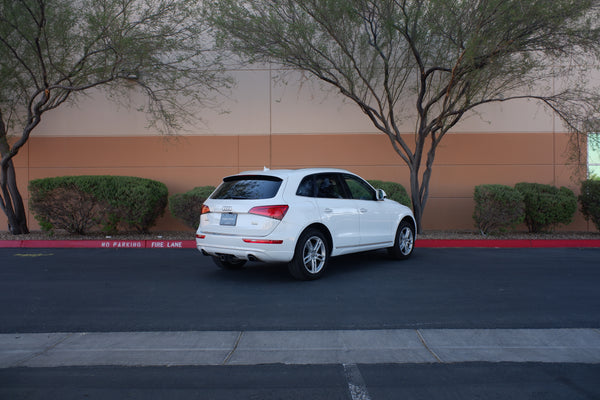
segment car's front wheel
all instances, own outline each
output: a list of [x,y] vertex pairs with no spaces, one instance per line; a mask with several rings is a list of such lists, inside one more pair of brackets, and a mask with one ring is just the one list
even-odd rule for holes
[[330,254],[325,235],[317,229],[309,229],[301,235],[296,245],[294,257],[288,266],[288,270],[293,277],[300,280],[313,280],[319,278],[323,273],[326,267]]
[[215,264],[219,267],[223,269],[230,270],[241,269],[246,264],[246,260],[240,259],[235,258],[230,256],[212,256],[213,260]]
[[397,259],[406,259],[411,255],[414,248],[415,236],[415,231],[414,226],[411,222],[404,220],[399,224],[396,235],[395,239],[394,246],[388,249],[389,254],[393,257]]

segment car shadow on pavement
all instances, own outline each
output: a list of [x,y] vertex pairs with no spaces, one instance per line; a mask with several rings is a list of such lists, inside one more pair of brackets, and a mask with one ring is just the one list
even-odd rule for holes
[[248,262],[242,269],[232,270],[221,269],[214,265],[214,269],[210,274],[210,278],[219,281],[226,281],[238,283],[269,282],[289,282],[294,280],[289,274],[287,268],[287,264],[281,263],[272,263]]
[[331,276],[361,274],[370,271],[374,269],[389,268],[393,263],[397,262],[390,257],[385,250],[375,250],[373,251],[344,255],[332,258],[329,262],[327,275],[333,275]]
[[[391,267],[398,262],[389,257],[385,251],[378,250],[367,252],[340,256],[331,258],[327,266],[327,270],[324,274],[318,281],[320,281],[342,277],[349,278],[353,276],[371,272],[374,268],[378,269]],[[288,268],[286,263],[272,263],[248,262],[244,267],[238,270],[225,270],[214,266],[214,270],[210,274],[211,279],[222,281],[251,283],[254,282],[294,282],[302,283],[304,282],[295,280],[288,272]],[[410,263],[407,259],[406,263]]]

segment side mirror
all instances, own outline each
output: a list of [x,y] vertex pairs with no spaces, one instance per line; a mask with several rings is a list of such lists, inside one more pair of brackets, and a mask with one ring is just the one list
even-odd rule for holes
[[376,192],[376,197],[378,201],[383,201],[387,196],[384,190],[382,189],[377,189]]

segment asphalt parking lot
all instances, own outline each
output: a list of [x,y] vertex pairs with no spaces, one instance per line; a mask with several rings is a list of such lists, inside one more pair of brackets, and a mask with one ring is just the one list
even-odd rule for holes
[[[283,266],[254,264],[241,271],[222,271],[192,249],[40,249],[0,249],[6,263],[0,271],[1,332],[0,342],[0,398],[40,398],[50,388],[64,398],[83,394],[101,399],[93,388],[102,387],[114,398],[133,392],[129,384],[152,386],[150,376],[165,376],[169,395],[192,393],[181,388],[193,388],[205,398],[226,398],[225,393],[241,398],[315,398],[328,393],[330,398],[391,398],[403,392],[410,398],[461,398],[468,394],[494,398],[524,398],[521,393],[547,393],[540,398],[598,398],[600,388],[596,380],[600,358],[600,271],[597,266],[600,249],[559,248],[547,249],[418,249],[412,259],[398,263],[377,252],[334,259],[326,276],[317,282],[292,281]],[[220,376],[212,386],[191,383],[199,372]],[[455,380],[449,393],[447,381],[434,379],[429,386],[424,383],[430,373]],[[190,379],[179,382],[169,369],[176,368]],[[476,366],[479,376],[474,380],[464,374]],[[248,385],[237,386],[259,371],[263,372]],[[414,376],[413,384],[401,382],[400,375]],[[234,377],[230,391],[225,390],[227,374]],[[287,383],[275,387],[269,380],[278,378]],[[516,372],[530,369],[527,375],[515,380]],[[118,372],[132,380],[125,382],[118,379]],[[149,391],[138,387],[139,399]],[[331,376],[330,384],[316,376]],[[79,383],[69,377],[84,375]],[[71,382],[58,388],[55,382]]]

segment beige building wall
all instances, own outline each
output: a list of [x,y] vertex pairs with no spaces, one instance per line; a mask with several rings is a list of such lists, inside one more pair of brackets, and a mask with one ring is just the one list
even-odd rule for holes
[[[196,186],[218,184],[223,176],[250,169],[320,166],[348,168],[366,178],[396,181],[409,188],[408,168],[394,151],[386,136],[377,132],[365,115],[354,105],[295,72],[266,69],[234,71],[239,84],[232,92],[221,98],[220,108],[199,110],[202,122],[187,127],[175,136],[162,136],[146,127],[145,116],[135,110],[136,95],[130,108],[114,105],[99,91],[79,100],[76,105],[60,109],[46,115],[16,159],[19,186],[27,201],[27,182],[32,179],[55,176],[93,174],[132,175],[159,180],[167,185],[171,194],[187,191]],[[490,105],[465,119],[443,141],[437,153],[423,225],[425,230],[453,229],[473,230],[473,186],[489,183],[512,184],[525,181],[567,186],[576,191],[578,184],[573,177],[574,168],[568,164],[567,150],[568,136],[554,117],[531,101]],[[186,228],[167,213],[159,222],[156,230],[178,230]],[[579,214],[569,230],[590,230],[589,226]],[[408,117],[401,126],[410,142],[414,122]],[[31,229],[39,229],[31,213],[28,221]],[[0,227],[6,227],[6,219],[1,216]]]

